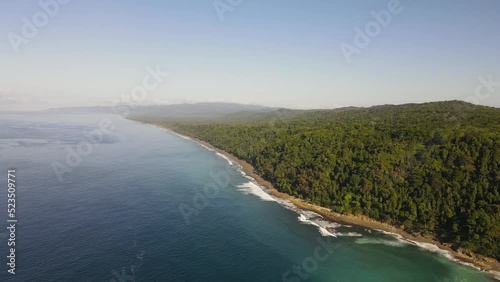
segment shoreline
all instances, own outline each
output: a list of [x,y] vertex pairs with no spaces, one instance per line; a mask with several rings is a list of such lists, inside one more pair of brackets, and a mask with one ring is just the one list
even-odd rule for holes
[[[463,265],[471,267],[489,274],[495,279],[500,281],[500,264],[497,260],[467,251],[461,252],[453,250],[450,243],[442,243],[435,239],[417,234],[411,234],[402,229],[392,225],[372,219],[363,215],[346,215],[337,213],[332,211],[328,208],[306,202],[306,201],[279,191],[269,182],[256,173],[253,166],[244,160],[240,159],[235,156],[204,141],[194,137],[188,136],[157,124],[151,123],[144,123],[164,130],[169,131],[183,138],[187,138],[220,154],[234,162],[238,163],[246,174],[255,180],[257,184],[265,188],[265,192],[275,197],[288,201],[300,209],[317,213],[329,221],[346,225],[353,225],[369,229],[402,237],[407,242],[414,245],[429,244],[439,249],[444,254],[444,252],[452,256],[445,255],[450,260]],[[429,248],[423,248],[427,251],[436,252],[436,250],[429,250]]]

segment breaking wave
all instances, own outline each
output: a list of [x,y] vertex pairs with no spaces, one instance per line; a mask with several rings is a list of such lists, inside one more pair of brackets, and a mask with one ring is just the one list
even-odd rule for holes
[[[218,152],[215,153],[220,157],[224,159],[228,162],[229,165],[233,165],[233,163],[229,158],[222,154]],[[205,147],[207,146],[201,145]]]
[[319,231],[322,236],[328,236],[337,237],[337,235],[333,233],[332,233],[334,229],[332,228],[337,227],[341,225],[335,223],[324,220],[322,216],[313,212],[303,211],[299,214],[298,219],[301,223],[312,225],[317,227]]
[[406,244],[405,243],[398,241],[389,240],[377,238],[358,238],[360,239],[356,239],[355,242],[357,244],[381,244],[394,247],[402,247]]
[[252,182],[247,182],[237,186],[237,190],[247,195],[254,195],[265,201],[276,201],[274,198],[264,191],[263,191],[261,187],[256,184]]

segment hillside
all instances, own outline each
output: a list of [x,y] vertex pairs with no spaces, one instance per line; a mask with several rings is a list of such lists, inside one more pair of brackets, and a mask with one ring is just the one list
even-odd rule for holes
[[[448,242],[480,254],[500,259],[500,109],[474,105],[457,101],[435,103],[377,106],[369,108],[348,108],[333,110],[308,111],[290,114],[283,110],[264,119],[255,119],[244,121],[237,119],[215,122],[163,120],[164,125],[182,133],[199,138],[252,164],[258,173],[271,182],[278,190],[344,214],[362,214],[400,227],[410,232],[426,234],[435,237],[442,242]],[[160,122],[145,118],[139,119],[148,122]]]
[[167,120],[197,120],[201,119],[208,120],[220,120],[225,119],[226,116],[231,116],[238,113],[251,112],[255,114],[266,113],[275,110],[274,108],[254,105],[247,105],[231,103],[196,103],[192,104],[180,104],[170,105],[148,106],[139,107],[131,109],[130,118],[145,117],[150,119]]
[[[161,120],[219,120],[231,120],[241,118],[245,120],[256,119],[261,119],[261,115],[264,117],[277,110],[276,108],[255,105],[251,105],[231,103],[203,103],[156,105],[136,105],[123,103],[113,106],[75,107],[65,107],[48,109],[46,112],[71,114],[92,113],[117,114],[125,115],[131,119],[142,118]],[[291,112],[295,110],[285,110]]]

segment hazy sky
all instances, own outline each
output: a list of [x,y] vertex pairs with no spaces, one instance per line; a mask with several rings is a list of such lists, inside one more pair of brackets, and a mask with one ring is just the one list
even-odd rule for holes
[[[223,101],[300,108],[327,108],[343,106],[362,106],[457,99],[464,100],[474,96],[480,104],[500,107],[500,0],[445,1],[401,0],[399,5],[388,0],[353,1],[275,0],[239,0],[95,1],[72,0],[63,5],[51,0],[30,1],[0,0],[0,110],[34,109],[60,106],[105,105],[129,95],[133,88],[141,85],[149,66],[170,74],[159,86],[147,91],[145,102],[160,103]],[[352,53],[347,61],[341,46],[348,46]],[[48,8],[43,8],[40,3],[49,3]],[[371,42],[362,42],[363,37]]]

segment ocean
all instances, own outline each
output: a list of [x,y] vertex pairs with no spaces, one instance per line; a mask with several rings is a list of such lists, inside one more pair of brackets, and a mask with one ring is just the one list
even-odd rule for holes
[[[490,275],[450,260],[445,253],[417,246],[390,234],[358,227],[329,223],[316,214],[297,210],[288,203],[269,196],[233,162],[193,141],[161,129],[131,121],[113,115],[89,114],[16,113],[0,113],[0,184],[0,226],[0,248],[4,265],[0,270],[0,281],[295,281],[494,281]],[[7,220],[7,170],[15,170],[15,274],[9,273],[10,248],[8,239],[12,237]]]

